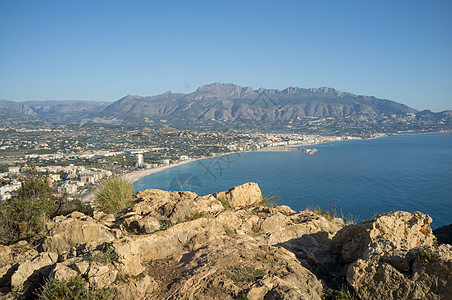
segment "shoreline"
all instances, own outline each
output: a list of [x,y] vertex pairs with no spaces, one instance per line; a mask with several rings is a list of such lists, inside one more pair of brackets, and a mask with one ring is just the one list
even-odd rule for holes
[[[341,140],[337,141],[321,142],[309,144],[297,144],[288,146],[276,147],[272,149],[262,149],[250,151],[245,151],[231,152],[209,157],[194,158],[189,160],[183,161],[177,163],[150,169],[147,169],[126,173],[122,175],[125,179],[133,183],[137,181],[146,176],[153,174],[176,167],[192,162],[208,159],[212,159],[224,156],[236,154],[250,153],[261,152],[289,152],[294,151],[294,147],[308,146],[312,146],[321,144],[339,142],[348,141],[350,140]],[[362,140],[369,140],[367,139],[359,139]],[[377,136],[373,138],[378,138]],[[368,139],[373,139],[372,137]]]
[[404,135],[434,134],[443,133],[448,134],[452,134],[448,132],[427,132],[425,133],[413,133],[387,134],[368,138],[358,139],[342,140],[334,141],[320,142],[308,144],[298,144],[286,146],[277,147],[266,149],[251,150],[245,151],[232,152],[221,154],[215,156],[207,157],[194,158],[189,160],[183,161],[177,163],[150,169],[146,169],[127,173],[123,174],[124,178],[132,183],[136,182],[142,178],[152,174],[183,165],[187,163],[202,160],[208,159],[212,159],[228,155],[247,153],[264,152],[287,152],[294,151],[294,148],[299,147],[306,147],[318,145],[323,144],[340,142],[355,141],[360,141],[371,140],[386,137]]

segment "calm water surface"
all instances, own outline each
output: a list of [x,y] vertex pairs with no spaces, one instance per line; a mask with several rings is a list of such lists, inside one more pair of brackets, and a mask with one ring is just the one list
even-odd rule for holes
[[312,146],[320,150],[314,155],[307,155],[297,150],[290,152],[258,152],[232,155],[193,162],[144,177],[135,183],[136,189],[156,188],[166,190],[189,189],[200,194],[208,194],[224,190],[250,181],[257,182],[264,193],[274,195],[282,200],[278,203],[291,206],[294,210],[302,210],[308,207],[319,207],[331,211],[335,203],[344,216],[351,214],[362,219],[367,219],[376,214],[394,210],[421,211],[433,217],[432,227],[435,228],[452,223],[451,211],[452,199],[452,134],[430,134],[428,135],[414,135],[394,136],[362,141],[348,141]]

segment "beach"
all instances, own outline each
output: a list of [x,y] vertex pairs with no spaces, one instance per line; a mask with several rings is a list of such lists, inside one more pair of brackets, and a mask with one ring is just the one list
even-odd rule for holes
[[140,170],[124,174],[123,177],[127,180],[133,183],[134,182],[148,175],[156,173],[165,170],[175,167],[183,165],[187,163],[205,159],[212,158],[213,157],[204,157],[200,158],[191,159],[172,164],[171,164],[155,168]]

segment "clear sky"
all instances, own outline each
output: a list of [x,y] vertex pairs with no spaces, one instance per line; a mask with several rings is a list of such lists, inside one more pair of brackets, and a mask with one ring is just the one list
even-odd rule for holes
[[45,1],[0,0],[0,99],[17,100],[63,100],[67,99],[115,101],[128,94],[147,96],[169,91],[186,93],[194,91],[198,86],[215,82],[234,83],[245,86],[283,89],[291,85],[306,88],[326,86],[353,93],[394,100],[419,109],[443,110],[452,108],[452,0],[428,0],[370,0],[228,1],[163,1],[67,0]]

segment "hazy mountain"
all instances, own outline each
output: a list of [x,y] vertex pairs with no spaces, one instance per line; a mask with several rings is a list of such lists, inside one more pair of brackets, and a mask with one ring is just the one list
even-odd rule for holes
[[137,124],[148,122],[164,120],[168,123],[190,125],[216,122],[222,123],[240,119],[245,120],[286,123],[317,118],[332,118],[338,120],[346,120],[369,117],[394,116],[405,116],[409,114],[416,114],[416,118],[431,122],[436,120],[451,119],[451,112],[433,113],[429,111],[420,112],[403,104],[370,96],[360,96],[326,87],[306,89],[295,87],[289,87],[283,90],[261,88],[256,90],[250,87],[243,87],[233,84],[214,83],[209,85],[202,86],[192,93],[187,94],[167,92],[160,95],[146,97],[129,95],[114,102],[80,101],[30,101],[24,102],[0,101],[0,117],[2,121],[43,121],[57,123],[74,122],[78,123],[95,122],[118,124]]
[[57,101],[30,101],[16,102],[4,100],[0,100],[0,119],[3,121],[44,121],[53,123],[74,122],[101,110],[109,104],[109,102],[93,101],[79,101],[75,100]]

